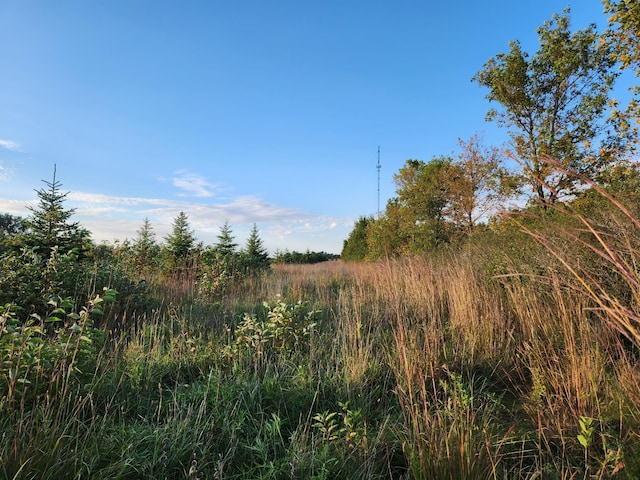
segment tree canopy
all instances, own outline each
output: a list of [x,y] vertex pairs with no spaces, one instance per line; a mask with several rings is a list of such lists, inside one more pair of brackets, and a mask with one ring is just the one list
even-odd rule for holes
[[341,254],[341,258],[348,261],[355,260],[364,260],[368,255],[367,233],[369,225],[373,222],[373,218],[361,216],[355,223],[354,227],[347,240],[344,241],[343,248]]
[[[607,38],[611,45],[614,58],[620,63],[622,69],[634,72],[636,77],[640,77],[640,3],[636,0],[603,0],[605,12],[609,14],[609,29],[607,33]],[[632,147],[637,148],[638,126],[640,122],[640,88],[637,84],[632,87],[633,97],[626,107],[615,106],[614,115],[620,135],[630,138]]]
[[[603,42],[594,25],[574,32],[570,31],[570,18],[568,9],[561,15],[556,14],[537,31],[541,48],[532,56],[523,51],[518,41],[510,41],[508,52],[499,54],[489,60],[473,79],[488,90],[487,98],[502,107],[490,109],[486,118],[508,128],[517,159],[522,165],[524,175],[538,200],[545,204],[552,204],[562,195],[574,193],[578,181],[567,171],[575,171],[594,179],[610,160],[617,147],[613,144],[617,139],[606,135],[606,113],[611,89],[618,74],[613,68],[615,63],[609,43]],[[560,163],[560,170],[546,161],[549,156]]]

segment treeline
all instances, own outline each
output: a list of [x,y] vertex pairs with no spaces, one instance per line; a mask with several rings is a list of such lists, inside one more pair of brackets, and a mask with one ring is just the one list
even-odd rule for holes
[[314,264],[332,260],[336,260],[340,258],[340,255],[332,254],[323,251],[319,252],[313,252],[308,250],[304,252],[290,251],[286,250],[284,251],[276,251],[273,258],[274,263],[297,264]]
[[436,157],[429,161],[409,159],[393,178],[398,190],[379,217],[360,217],[343,247],[342,258],[346,260],[373,259],[430,252],[444,246],[459,246],[483,233],[509,230],[517,213],[554,218],[558,206],[574,208],[587,217],[598,215],[598,196],[593,194],[592,187],[597,186],[635,204],[640,185],[640,175],[635,155],[638,143],[639,88],[633,87],[635,98],[627,105],[620,105],[612,95],[617,78],[626,69],[638,75],[640,34],[640,11],[636,2],[605,2],[605,11],[611,15],[609,29],[599,34],[594,24],[582,30],[571,31],[569,9],[553,18],[538,29],[540,49],[531,55],[523,51],[518,41],[510,42],[508,51],[489,59],[472,80],[489,91],[485,96],[493,104],[486,118],[509,130],[510,142],[506,147],[485,146],[477,134],[467,141],[459,140],[459,154]]

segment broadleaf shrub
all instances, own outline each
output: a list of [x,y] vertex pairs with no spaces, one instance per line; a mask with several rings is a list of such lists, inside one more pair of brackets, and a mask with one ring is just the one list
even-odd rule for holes
[[[18,315],[23,309],[11,303],[0,307],[0,404],[18,401],[27,406],[38,400],[41,396],[55,391],[61,393],[72,384],[82,385],[90,382],[93,377],[98,353],[105,333],[93,326],[93,317],[101,314],[103,303],[115,301],[116,291],[106,288],[102,297],[97,295],[77,313],[72,309],[73,303],[69,297],[49,300],[50,311],[44,318],[34,312],[27,320],[21,320]],[[51,389],[51,385],[58,385],[57,389]]]
[[236,328],[235,333],[234,353],[249,355],[255,360],[269,359],[275,357],[287,357],[296,351],[308,348],[312,335],[316,328],[318,312],[309,308],[307,304],[300,301],[294,304],[290,304],[279,299],[272,303],[264,302],[263,306],[266,311],[266,318],[259,319],[256,314],[245,313],[242,320]]

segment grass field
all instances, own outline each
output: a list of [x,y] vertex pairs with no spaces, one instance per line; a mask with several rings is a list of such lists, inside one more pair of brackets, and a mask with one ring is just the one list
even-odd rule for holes
[[[632,226],[622,223],[615,236],[581,228],[552,237],[538,235],[541,245],[514,261],[497,245],[446,253],[431,259],[418,258],[370,263],[327,262],[315,265],[274,265],[269,273],[247,279],[216,302],[200,295],[194,277],[151,280],[161,305],[150,315],[135,319],[121,318],[119,331],[80,332],[61,346],[67,355],[47,357],[46,343],[24,330],[8,342],[10,314],[2,314],[4,369],[8,387],[0,402],[0,478],[299,479],[573,479],[640,478],[640,370],[638,366],[638,307],[640,280]],[[588,248],[580,234],[591,237]]]

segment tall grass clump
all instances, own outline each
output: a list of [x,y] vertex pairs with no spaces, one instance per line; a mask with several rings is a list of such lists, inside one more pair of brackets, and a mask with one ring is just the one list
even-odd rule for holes
[[[608,214],[587,216],[570,205],[557,206],[558,213],[568,219],[553,232],[522,227],[546,251],[547,261],[540,266],[543,272],[518,291],[510,290],[512,302],[523,326],[523,342],[520,356],[529,371],[531,389],[530,396],[538,404],[533,410],[537,416],[540,441],[547,449],[547,455],[565,471],[572,471],[559,460],[568,450],[584,451],[584,473],[602,476],[619,471],[625,464],[639,468],[633,458],[638,455],[638,390],[640,375],[637,362],[640,344],[638,249],[640,242],[640,222],[627,203],[585,178],[580,179],[590,186]],[[548,289],[540,294],[541,284]]]
[[[407,262],[388,262],[380,272],[388,301],[393,331],[393,341],[389,349],[388,361],[397,383],[396,389],[403,421],[398,433],[403,440],[404,450],[413,478],[498,478],[503,472],[502,444],[506,441],[510,426],[500,424],[501,404],[492,384],[503,366],[503,350],[498,346],[510,343],[512,334],[503,317],[486,314],[493,307],[482,304],[490,296],[481,286],[463,263],[454,265],[415,259]],[[485,322],[481,329],[475,330],[473,326]]]

